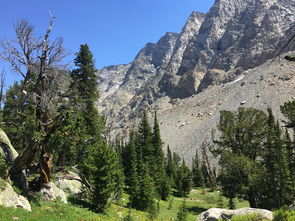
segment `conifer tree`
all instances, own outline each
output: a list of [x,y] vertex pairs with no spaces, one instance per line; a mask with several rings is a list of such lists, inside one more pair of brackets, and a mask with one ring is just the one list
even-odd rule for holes
[[290,138],[288,130],[286,128],[285,135],[285,143],[287,154],[287,161],[289,172],[290,178],[289,178],[292,191],[292,195],[294,198],[295,194],[295,152],[294,145]]
[[174,184],[175,171],[175,167],[173,165],[173,159],[171,151],[169,147],[169,144],[167,147],[166,166],[165,164],[166,168],[164,169],[166,169],[166,173],[170,183],[170,186],[173,186]]
[[203,173],[200,167],[198,151],[197,149],[196,152],[195,156],[192,161],[193,161],[192,170],[192,178],[194,186],[199,187],[204,187],[204,178]]
[[178,167],[176,171],[175,188],[177,192],[176,193],[178,196],[183,197],[187,197],[190,192],[192,188],[192,175],[190,170],[185,164],[184,159],[182,165]]
[[177,214],[177,219],[175,220],[180,221],[186,221],[187,219],[187,213],[186,202],[185,198],[184,198]]
[[265,145],[265,153],[263,156],[263,164],[266,169],[264,188],[264,195],[258,202],[265,208],[269,209],[278,208],[285,204],[290,202],[288,200],[290,193],[290,188],[288,185],[289,175],[289,171],[287,159],[287,151],[286,147],[284,143],[282,131],[278,122],[276,123],[271,109],[268,109],[268,118],[267,137],[267,141]]
[[[77,157],[76,162],[83,170],[83,162],[87,157],[90,148],[102,139],[101,135],[104,129],[105,121],[103,117],[99,116],[95,103],[99,99],[98,84],[98,77],[96,73],[95,64],[92,53],[91,53],[87,44],[85,44],[80,46],[80,51],[76,55],[75,64],[77,68],[72,71],[71,76],[73,80],[71,87],[72,93],[75,97],[76,101],[75,102],[80,106],[80,114],[79,111],[75,112],[83,117],[80,120],[80,128],[81,128],[79,141],[77,144]],[[82,171],[86,174],[88,172]]]
[[150,157],[153,159],[152,162],[150,162],[152,170],[151,173],[153,177],[157,192],[161,199],[166,200],[168,197],[170,192],[170,188],[165,171],[164,153],[163,152],[162,147],[163,143],[161,139],[159,123],[158,124],[157,113],[155,110],[154,121],[153,131],[152,138],[152,143],[154,151],[153,156]]
[[147,163],[148,162],[153,162],[154,152],[153,146],[152,143],[152,130],[149,124],[147,116],[147,113],[144,111],[142,119],[139,126],[138,133],[139,137],[138,150],[138,156],[140,156],[142,155],[143,162]]
[[156,209],[155,198],[156,196],[154,184],[152,177],[149,175],[149,171],[147,165],[140,159],[138,162],[138,178],[137,182],[138,186],[137,191],[134,191],[132,196],[131,194],[131,206],[136,209],[144,211],[146,211],[149,213],[154,214],[156,213]]
[[120,196],[123,189],[121,185],[122,181],[123,172],[121,168],[120,162],[116,153],[109,147],[105,144],[102,144],[91,150],[91,153],[87,159],[86,164],[90,172],[90,181],[93,186],[93,189],[91,195],[91,201],[93,206],[95,210],[99,212],[103,212],[107,207],[109,203],[112,196],[116,195]]
[[[295,198],[295,146],[294,141],[292,142],[289,135],[288,131],[286,129],[286,142],[287,154],[288,166],[290,173],[290,180],[292,192],[292,197],[294,201]],[[288,101],[290,102],[286,102],[280,107],[281,111],[287,119],[287,122],[285,122],[287,128],[291,128],[293,132],[293,139],[295,136],[295,101]]]

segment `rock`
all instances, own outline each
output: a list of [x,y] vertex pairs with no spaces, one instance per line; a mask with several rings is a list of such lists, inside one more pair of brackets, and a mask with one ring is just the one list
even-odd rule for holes
[[12,163],[18,155],[17,151],[15,150],[10,141],[8,137],[5,132],[1,129],[0,130],[0,152],[4,157],[7,163]]
[[243,105],[247,103],[247,101],[244,101],[240,102],[240,105]]
[[222,209],[216,208],[212,208],[202,213],[198,216],[197,221],[217,221],[220,219],[229,220],[234,216],[239,216],[249,214],[257,214],[261,219],[265,219],[272,220],[273,218],[273,214],[271,211],[263,209],[249,208],[243,208],[235,210]]
[[80,193],[81,191],[82,186],[81,179],[76,173],[69,171],[71,172],[62,173],[58,173],[56,176],[56,183],[58,187],[62,189],[71,194],[73,194],[75,195]]
[[31,206],[28,200],[24,197],[20,195],[19,195],[15,192],[10,184],[6,182],[4,182],[4,187],[0,189],[0,205],[6,206],[7,207],[22,208],[26,210],[31,211]]
[[54,183],[50,182],[51,183],[46,184],[46,186],[41,189],[41,193],[42,193],[46,201],[52,201],[58,198],[60,198],[62,202],[67,203],[67,198],[65,192],[61,189],[57,187]]

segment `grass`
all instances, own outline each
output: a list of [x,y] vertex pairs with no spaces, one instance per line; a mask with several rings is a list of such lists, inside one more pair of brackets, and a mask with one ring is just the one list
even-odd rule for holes
[[[118,221],[123,220],[124,217],[128,215],[129,210],[127,206],[128,196],[125,194],[121,205],[112,204],[105,214],[96,214],[83,207],[73,203],[65,204],[61,202],[43,202],[39,204],[32,204],[32,212],[28,212],[20,208],[16,209],[12,208],[0,207],[0,221],[12,221],[16,220],[23,221],[97,221]],[[223,200],[225,205],[226,203],[225,197],[221,199],[220,195],[217,191],[211,192],[206,191],[204,192],[200,189],[194,189],[186,200],[186,204],[188,213],[187,221],[195,221],[198,214],[210,208],[215,207]],[[163,221],[176,220],[177,214],[183,200],[182,198],[174,197],[167,201],[160,201],[160,213],[156,221]],[[131,215],[134,221],[143,221],[148,220],[146,213],[131,209]],[[248,203],[244,202],[237,202],[237,208],[248,207]]]

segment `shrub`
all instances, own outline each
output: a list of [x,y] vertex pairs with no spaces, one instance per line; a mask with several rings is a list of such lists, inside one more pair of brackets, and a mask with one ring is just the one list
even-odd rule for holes
[[277,221],[295,221],[295,210],[288,210],[290,209],[286,206],[274,212],[274,219],[272,220]]

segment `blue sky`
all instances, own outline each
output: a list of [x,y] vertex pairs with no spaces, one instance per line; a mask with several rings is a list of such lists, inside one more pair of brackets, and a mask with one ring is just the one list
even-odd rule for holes
[[[214,2],[214,0],[82,0],[52,0],[48,1],[42,0],[0,0],[0,40],[5,36],[14,40],[13,25],[19,18],[26,18],[35,27],[37,34],[43,33],[47,28],[49,17],[49,10],[56,17],[55,26],[53,32],[53,37],[63,37],[65,48],[69,50],[71,54],[67,59],[72,61],[81,44],[88,43],[96,61],[96,67],[100,68],[107,65],[129,63],[147,42],[155,42],[166,32],[179,32],[192,11],[207,12]],[[0,71],[5,68],[7,75],[7,83],[8,85],[16,79],[21,79],[15,74],[11,73],[9,65],[0,61]]]

